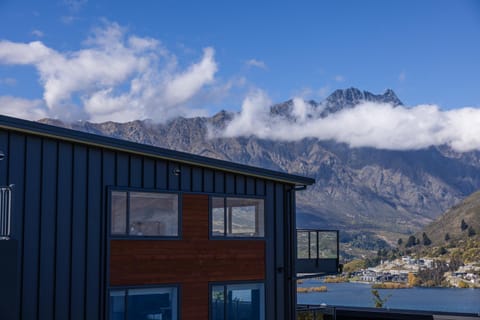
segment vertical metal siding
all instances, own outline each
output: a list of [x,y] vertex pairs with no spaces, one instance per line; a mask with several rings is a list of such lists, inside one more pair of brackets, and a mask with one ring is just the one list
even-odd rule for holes
[[257,195],[262,196],[266,195],[265,194],[265,181],[260,179],[256,179],[256,191]]
[[0,151],[4,151],[2,152],[7,156],[5,160],[0,161],[0,186],[4,186],[7,185],[8,178],[7,176],[8,172],[7,167],[8,169],[8,158],[9,140],[8,133],[6,132],[0,132]]
[[[285,185],[257,178],[163,160],[156,159],[53,139],[4,131],[0,131],[0,149],[8,152],[8,157],[0,165],[0,184],[15,183],[13,199],[12,234],[19,242],[19,266],[21,273],[19,299],[20,319],[103,319],[105,315],[108,258],[106,249],[107,221],[107,190],[108,186],[155,188],[159,190],[265,196],[266,242],[266,284],[268,319],[284,319],[286,295],[284,291],[287,279],[283,269],[286,263],[284,236],[285,228]],[[180,174],[176,174],[174,169],[180,169]]]
[[266,252],[266,274],[265,289],[266,299],[265,303],[271,312],[267,314],[267,320],[277,320],[277,302],[276,298],[277,286],[277,274],[275,258],[275,225],[276,219],[275,212],[274,183],[270,182],[266,182],[266,189],[265,210],[266,241],[267,239]]
[[86,274],[85,270],[86,264],[86,241],[87,235],[86,220],[87,216],[86,212],[87,194],[87,155],[88,151],[86,147],[79,145],[74,145],[73,172],[73,179],[72,183],[73,187],[72,227],[71,284],[71,311],[70,318],[74,320],[77,319],[85,319],[85,290]]
[[231,173],[226,173],[225,176],[225,193],[230,194],[235,194],[235,176]]
[[94,148],[89,148],[88,153],[88,165],[87,170],[88,174],[87,185],[87,226],[86,271],[85,308],[85,315],[86,319],[94,319],[98,317],[100,313],[100,305],[99,307],[100,293],[101,247],[103,233],[102,226],[102,185],[102,154],[100,149]]
[[239,195],[241,195],[245,194],[245,177],[241,175],[236,175],[235,178],[235,185],[236,183],[235,189],[235,193]]
[[143,182],[142,187],[151,189],[155,188],[155,180],[156,176],[155,171],[155,164],[154,160],[146,158],[145,158],[143,162]]
[[23,272],[22,276],[24,281],[22,295],[22,319],[37,319],[38,303],[38,273],[39,255],[38,246],[40,238],[40,216],[41,178],[41,142],[40,138],[34,137],[26,137],[26,151],[25,155],[26,159],[25,168],[25,220],[24,226],[25,230],[24,237],[24,248],[22,256],[24,257]]
[[255,195],[255,179],[251,177],[246,177],[246,194],[249,195]]
[[132,155],[130,157],[130,167],[129,176],[130,186],[139,188],[142,187],[142,180],[143,176],[142,169],[142,160],[143,159],[138,156]]
[[128,186],[129,184],[129,156],[123,153],[116,153],[116,181],[115,185],[120,186]]
[[214,192],[219,193],[226,193],[225,190],[225,175],[223,172],[217,171],[215,169],[214,178]]
[[176,171],[180,169],[180,166],[176,163],[168,161],[168,165],[167,174],[168,180],[167,189],[176,191],[179,190],[180,186],[180,175],[176,174]]
[[191,182],[192,190],[190,191],[197,192],[201,192],[203,191],[202,186],[203,188],[203,172],[202,168],[197,167],[193,167],[191,171],[192,179],[192,184]]
[[42,166],[41,193],[41,211],[40,244],[39,242],[40,252],[39,281],[38,294],[39,298],[38,313],[41,318],[47,319],[53,319],[54,315],[54,286],[51,286],[55,276],[55,258],[56,254],[55,245],[56,231],[55,224],[57,211],[56,204],[56,198],[57,182],[56,178],[57,172],[57,142],[50,139],[44,139],[42,145]]
[[[19,290],[17,290],[18,311],[17,314],[21,317],[22,305],[21,306],[23,282],[22,272],[24,271],[22,254],[23,250],[24,218],[24,190],[25,186],[24,182],[25,172],[25,150],[26,140],[23,135],[11,134],[10,137],[9,150],[6,161],[8,161],[8,175],[9,183],[15,183],[14,189],[14,193],[12,197],[12,234],[18,242],[18,247],[19,253],[18,255],[17,266],[20,271],[18,277]],[[2,175],[7,176],[2,167]]]
[[57,189],[58,187],[57,208],[57,217],[56,226],[57,230],[56,249],[55,295],[55,315],[54,319],[68,319],[70,314],[70,289],[71,267],[72,220],[72,198],[73,192],[72,188],[73,160],[73,146],[69,143],[60,142],[58,148]]
[[214,192],[215,188],[214,174],[213,170],[205,168],[204,170],[203,168],[203,191],[206,192]]
[[285,216],[284,207],[284,194],[283,185],[275,183],[274,189],[275,213],[275,258],[276,280],[277,318],[277,320],[287,319],[285,312],[286,305],[285,292],[285,253],[284,239],[285,235],[284,220]]
[[167,189],[168,185],[167,173],[168,167],[167,162],[162,160],[156,160],[155,163],[156,168],[155,177],[156,177],[155,184],[156,188],[160,190],[164,190]]
[[180,175],[181,182],[180,186],[182,191],[187,191],[185,192],[191,191],[192,187],[191,185],[192,179],[191,174],[192,176],[191,167],[188,165],[181,165],[180,168],[180,172],[179,177]]

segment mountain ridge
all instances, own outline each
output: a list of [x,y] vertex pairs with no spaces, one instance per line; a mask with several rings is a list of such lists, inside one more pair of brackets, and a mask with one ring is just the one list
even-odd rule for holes
[[[87,122],[63,123],[56,120],[46,119],[41,122],[167,148],[225,160],[313,177],[318,183],[297,195],[298,221],[299,227],[338,228],[346,232],[369,231],[393,244],[400,234],[407,234],[418,230],[450,207],[458,203],[472,192],[480,188],[480,153],[476,151],[465,153],[459,153],[446,146],[410,151],[392,151],[369,148],[350,148],[346,144],[309,138],[286,142],[251,137],[217,138],[208,136],[209,127],[224,128],[235,114],[227,111],[221,111],[210,117],[176,118],[164,124],[156,124],[149,121],[135,121],[124,123],[109,122],[96,124]],[[353,108],[362,101],[391,104],[396,107],[403,104],[392,90],[387,90],[382,94],[378,95],[352,88],[336,91],[322,102],[306,102],[322,108],[322,118],[346,108]],[[289,114],[292,100],[271,107],[272,116]]]

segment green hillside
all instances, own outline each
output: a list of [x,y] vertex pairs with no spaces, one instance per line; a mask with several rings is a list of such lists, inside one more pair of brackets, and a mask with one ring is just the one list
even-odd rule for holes
[[[480,236],[480,191],[477,191],[468,197],[459,204],[450,209],[424,228],[424,231],[428,237],[432,241],[432,245],[444,245],[450,242],[457,242],[461,240],[476,239]],[[423,232],[416,236],[419,236],[421,242],[423,239]]]
[[466,262],[478,262],[480,259],[480,191],[477,191],[465,199],[464,201],[448,210],[427,226],[420,232],[412,236],[402,238],[399,244],[399,249],[406,254],[415,254],[419,256],[429,256],[435,258],[441,258],[450,259],[455,256]]

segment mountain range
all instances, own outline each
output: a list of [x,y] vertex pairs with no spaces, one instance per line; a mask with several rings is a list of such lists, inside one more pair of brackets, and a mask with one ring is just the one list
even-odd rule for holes
[[[282,141],[258,138],[254,136],[226,138],[209,136],[211,128],[221,130],[235,117],[235,113],[222,111],[210,117],[178,118],[163,124],[137,120],[125,123],[92,123],[83,121],[68,123],[45,118],[41,122],[74,129],[192,153],[200,155],[312,177],[316,179],[316,184],[297,194],[298,227],[331,228],[340,229],[346,240],[361,234],[372,235],[372,241],[380,241],[393,244],[401,235],[417,231],[469,195],[480,188],[480,151],[459,153],[447,146],[433,147],[419,150],[403,151],[384,150],[364,147],[355,149],[343,143],[307,138],[297,141]],[[382,94],[374,94],[354,88],[335,91],[322,102],[311,101],[305,102],[321,111],[320,116],[326,117],[348,108],[354,108],[362,102],[387,103],[398,107],[403,103],[392,90],[387,90]],[[270,106],[270,116],[289,118],[294,121],[292,114],[293,100]]]

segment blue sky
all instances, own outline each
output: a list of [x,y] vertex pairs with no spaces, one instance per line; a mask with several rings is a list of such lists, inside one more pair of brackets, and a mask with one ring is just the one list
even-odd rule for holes
[[[135,59],[154,55],[147,68],[156,68],[156,74],[144,81],[156,81],[154,88],[169,81],[179,80],[164,91],[191,85],[181,98],[166,94],[147,98],[183,111],[183,115],[210,114],[220,109],[239,110],[247,93],[258,89],[266,92],[272,102],[280,102],[296,96],[319,101],[337,88],[355,87],[376,93],[392,88],[406,105],[435,104],[444,110],[468,106],[480,108],[480,1],[471,0],[431,1],[394,0],[390,1],[162,1],[89,1],[85,0],[21,1],[0,0],[0,39],[3,43],[3,59],[0,47],[0,99],[25,109],[34,108],[43,116],[42,109],[56,110],[47,114],[57,116],[66,108],[94,110],[101,100],[115,108],[121,98],[131,104],[149,104],[144,100],[136,100],[130,90],[128,99],[121,95],[132,87],[132,79],[140,78],[146,69],[137,65],[123,75],[109,75],[105,81],[82,80],[83,86],[76,83],[69,89],[52,87],[51,78],[64,85],[66,77],[55,78],[60,71],[48,69],[45,65],[55,63],[53,58],[42,65],[43,54],[26,62],[13,58],[41,49],[13,46],[40,41],[44,50],[54,51],[53,55],[71,58],[85,49],[110,50],[99,42],[101,30],[119,34],[118,39],[107,44],[123,43]],[[149,48],[128,47],[131,37],[151,41]],[[86,116],[81,112],[70,112],[72,118]],[[105,120],[108,110],[92,120]],[[119,120],[134,116],[124,112],[118,116]],[[106,100],[105,91],[117,100]],[[65,62],[62,73],[71,67]],[[60,96],[49,100],[54,91]],[[89,68],[81,69],[80,73],[89,73]],[[100,91],[105,99],[97,99]],[[208,74],[202,78],[198,73]]]

